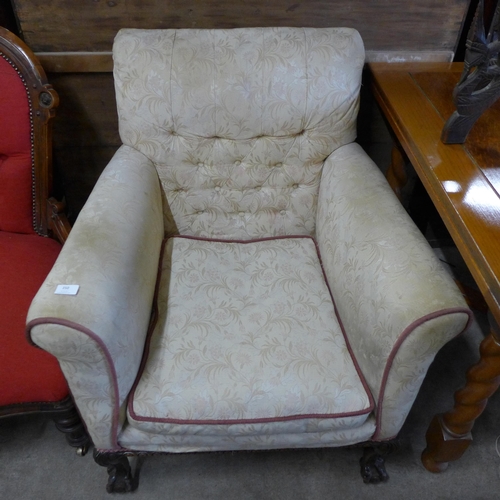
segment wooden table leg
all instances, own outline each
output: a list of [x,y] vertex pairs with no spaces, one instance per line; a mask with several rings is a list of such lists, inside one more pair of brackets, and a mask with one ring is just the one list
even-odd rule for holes
[[391,164],[390,164],[386,174],[386,178],[389,184],[401,202],[401,191],[408,181],[408,179],[405,168],[406,161],[404,155],[399,147],[394,143],[391,154]]
[[485,409],[489,397],[496,391],[500,384],[500,330],[490,314],[491,333],[482,341],[480,348],[480,360],[466,372],[466,386],[455,393],[455,404],[453,409],[444,414],[436,415],[433,419],[426,434],[427,446],[422,455],[422,462],[426,469],[432,472],[443,472],[447,467],[449,462],[459,459],[466,450],[472,441],[471,431],[475,421]]

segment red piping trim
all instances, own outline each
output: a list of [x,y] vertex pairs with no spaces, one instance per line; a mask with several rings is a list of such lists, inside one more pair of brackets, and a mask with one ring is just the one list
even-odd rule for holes
[[26,327],[26,333],[29,340],[33,345],[35,345],[31,339],[31,329],[36,326],[54,324],[73,329],[86,335],[96,342],[96,343],[101,349],[107,362],[111,377],[114,397],[112,417],[112,423],[111,432],[113,445],[116,447],[115,450],[121,448],[117,439],[117,433],[119,417],[119,390],[116,372],[112,358],[107,347],[98,335],[97,335],[89,329],[81,325],[68,320],[52,317],[36,318],[29,322]]
[[311,414],[295,415],[279,417],[245,419],[203,420],[189,420],[169,418],[136,416],[138,415],[130,413],[136,421],[141,421],[174,424],[193,425],[222,425],[245,424],[254,424],[280,422],[299,420],[314,418],[319,418],[323,419],[330,418],[342,418],[362,415],[371,413],[371,409],[355,411],[353,412],[335,414]]
[[136,380],[131,391],[128,403],[128,410],[132,418],[137,421],[191,425],[216,425],[249,424],[279,422],[312,418],[342,418],[372,413],[374,406],[374,399],[354,356],[336,307],[326,276],[317,243],[312,237],[307,235],[287,236],[269,237],[251,240],[235,240],[213,239],[191,236],[175,235],[170,238],[181,238],[199,241],[242,244],[284,239],[311,239],[315,246],[325,282],[327,286],[342,333],[352,360],[369,400],[370,404],[368,408],[352,412],[333,414],[309,414],[278,417],[247,419],[205,420],[189,420],[153,417],[144,417],[136,414],[133,406],[135,391],[144,369],[149,351],[150,340],[158,317],[157,301],[165,246],[169,238],[165,239],[162,246],[159,269],[153,304],[153,317],[147,337],[143,358]]
[[316,244],[314,238],[308,235],[289,235],[259,238],[250,240],[238,240],[211,238],[207,238],[194,236],[184,235],[173,235],[165,240],[178,238],[185,239],[200,241],[212,242],[219,243],[234,243],[239,244],[256,243],[266,241],[270,241],[288,239],[311,239]]
[[425,323],[434,319],[452,314],[463,313],[469,317],[466,325],[462,331],[457,336],[461,334],[467,330],[471,324],[473,316],[471,311],[469,309],[461,307],[457,307],[455,308],[448,308],[428,314],[418,319],[409,325],[401,334],[394,345],[389,356],[385,367],[378,398],[376,422],[376,430],[371,440],[377,440],[381,425],[383,409],[383,403],[387,381],[394,359],[403,343],[415,329],[421,326]]
[[319,247],[316,241],[314,240],[317,252],[324,278],[326,284],[330,294],[337,320],[339,324],[350,355],[356,370],[364,388],[367,395],[368,395],[370,403],[370,412],[375,409],[375,402],[372,394],[370,389],[360,368],[351,346],[349,339],[347,335],[341,318],[338,312],[337,306],[330,287],[323,264],[320,252]]

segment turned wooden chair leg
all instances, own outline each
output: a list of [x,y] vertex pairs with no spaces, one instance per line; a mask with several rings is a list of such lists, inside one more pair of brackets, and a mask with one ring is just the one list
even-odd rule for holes
[[56,413],[52,417],[58,430],[65,434],[67,440],[70,446],[77,448],[77,455],[84,456],[87,452],[91,444],[90,438],[77,411],[73,401],[69,398],[66,404]]
[[390,164],[386,174],[386,178],[389,184],[400,201],[402,200],[401,191],[407,183],[408,179],[405,168],[406,159],[400,148],[395,143],[392,148],[391,157],[391,164]]
[[500,330],[498,326],[490,315],[491,332],[482,342],[480,348],[480,360],[467,371],[466,378],[466,386],[455,393],[455,404],[453,409],[444,414],[434,416],[426,434],[427,446],[422,455],[422,462],[426,469],[432,472],[443,472],[447,467],[449,462],[459,459],[467,449],[472,440],[471,431],[476,420],[483,412],[489,399],[500,385]]

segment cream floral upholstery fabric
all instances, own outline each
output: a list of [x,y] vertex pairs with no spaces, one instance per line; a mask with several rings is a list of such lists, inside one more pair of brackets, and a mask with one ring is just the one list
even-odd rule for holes
[[[352,29],[252,28],[232,30],[123,30],[117,35],[114,50],[116,90],[122,146],[106,167],[49,276],[34,300],[27,319],[32,341],[57,356],[96,448],[107,450],[186,451],[332,446],[392,438],[400,430],[432,359],[442,345],[465,328],[471,316],[459,292],[386,184],[379,170],[354,141],[364,51],[360,35]],[[57,284],[80,284],[77,296],[53,295]]]
[[165,248],[157,302],[158,316],[149,347],[149,359],[129,402],[129,421],[131,426],[150,433],[222,436],[229,432],[233,435],[258,435],[294,433],[297,419],[308,419],[307,428],[325,431],[358,427],[366,420],[372,409],[371,398],[357,372],[343,336],[312,238],[286,238],[244,243],[203,241],[181,238],[169,238]]
[[361,71],[364,61],[364,51],[360,35],[352,29],[322,29],[281,28],[277,29],[199,30],[170,30],[162,31],[122,30],[116,38],[114,52],[114,72],[122,141],[150,158],[157,168],[168,203],[165,207],[166,233],[232,239],[244,239],[291,234],[314,235],[318,188],[324,159],[339,146],[354,141]]
[[188,426],[184,425],[177,428],[178,432],[162,433],[162,425],[156,425],[157,432],[145,432],[129,425],[124,427],[119,437],[119,442],[124,448],[135,450],[182,453],[187,452],[219,451],[232,450],[262,450],[292,448],[309,448],[340,447],[368,441],[373,435],[376,426],[374,416],[370,415],[361,426],[348,428],[341,419],[336,419],[339,429],[325,430],[319,426],[324,421],[316,419],[303,419],[290,421],[287,426],[288,432],[283,432],[283,427],[281,423],[249,424],[245,426],[245,433],[241,433],[242,424],[226,427],[228,433],[221,435],[194,434],[195,430],[192,425]]
[[[140,365],[149,321],[163,236],[163,224],[161,194],[156,172],[151,162],[140,153],[123,145],[100,178],[65,244],[55,265],[32,304],[28,316],[33,340],[58,358],[80,412],[95,445],[107,449],[117,448],[116,435],[124,422],[127,399]],[[79,284],[77,296],[54,295],[58,284]]]
[[317,225],[317,239],[328,281],[356,358],[376,400],[378,424],[376,439],[395,437],[405,420],[429,366],[438,350],[467,326],[471,315],[460,292],[393,193],[380,171],[359,146],[353,143],[337,149],[325,163],[320,189]]

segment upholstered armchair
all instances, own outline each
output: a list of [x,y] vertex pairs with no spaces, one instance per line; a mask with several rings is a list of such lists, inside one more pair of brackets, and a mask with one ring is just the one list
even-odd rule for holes
[[[100,177],[53,268],[33,302],[27,320],[32,341],[57,357],[94,444],[96,462],[109,468],[108,492],[135,489],[127,457],[139,453],[328,447],[385,442],[398,435],[431,362],[440,347],[467,327],[471,314],[457,288],[397,200],[377,167],[354,141],[364,50],[360,35],[353,29],[268,28],[224,30],[121,30],[112,49],[120,132],[123,144]],[[54,294],[59,285],[73,286],[73,295]]]
[[46,76],[33,53],[20,39],[5,29],[0,28],[0,300],[0,418],[35,412],[46,412],[52,414],[58,428],[65,433],[69,442],[83,454],[89,445],[89,440],[70,396],[68,386],[55,357],[28,343],[25,334],[26,317],[30,303],[53,265],[69,230],[69,226],[61,210],[63,206],[51,197],[51,146],[50,121],[54,115],[58,100],[57,94],[47,82]]

